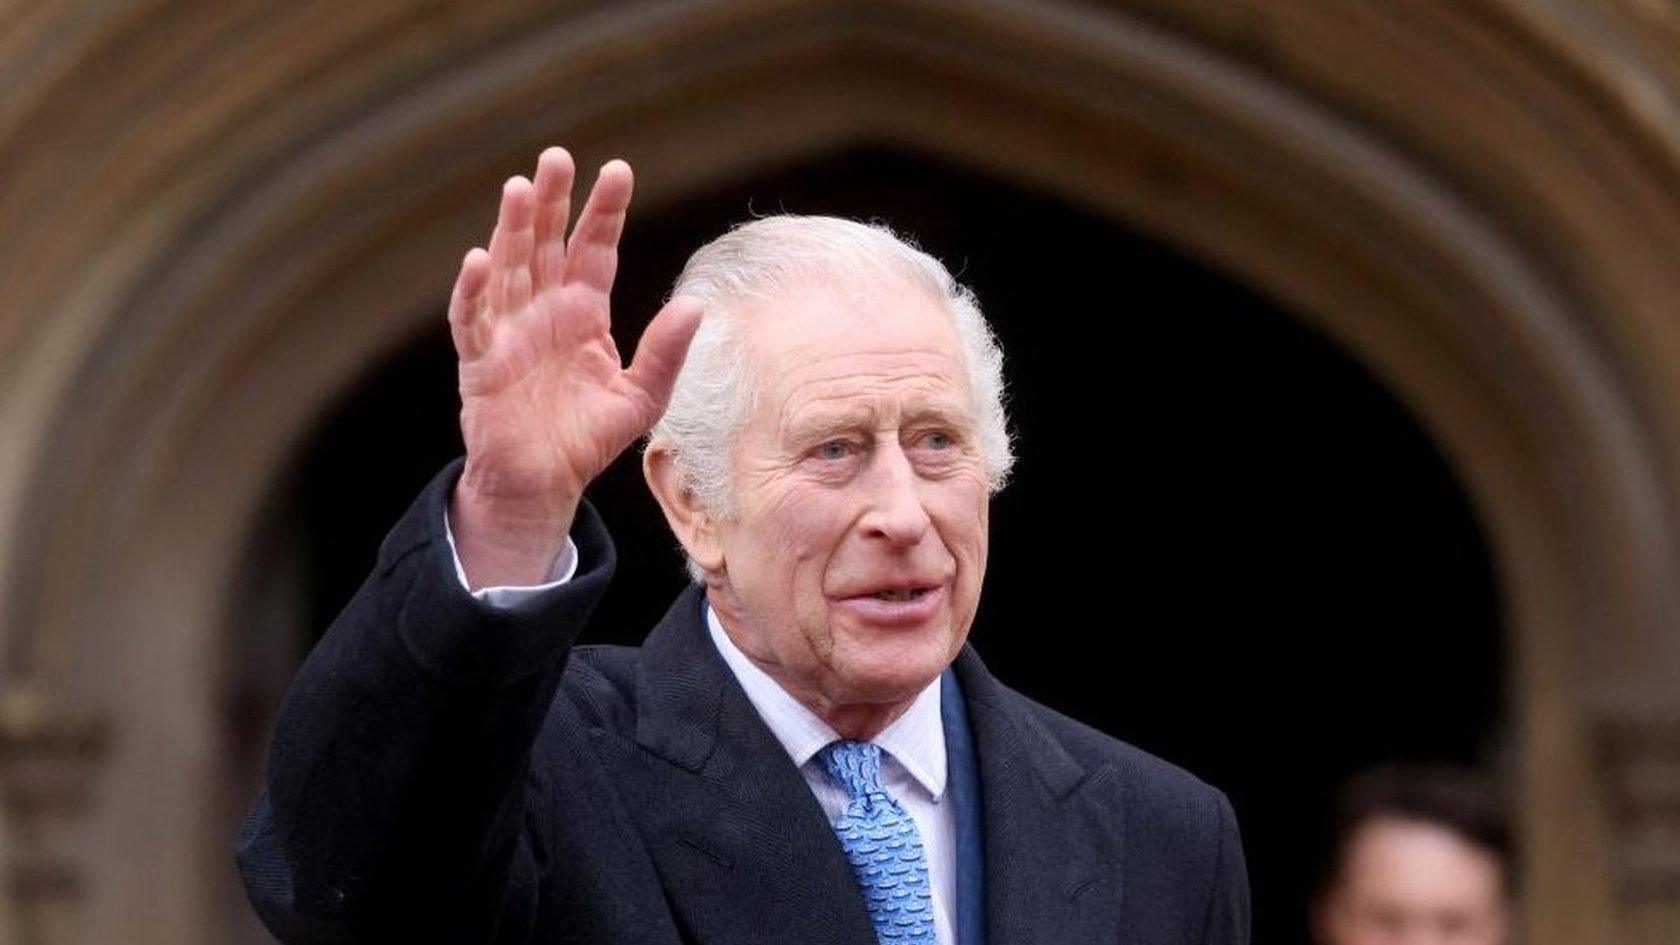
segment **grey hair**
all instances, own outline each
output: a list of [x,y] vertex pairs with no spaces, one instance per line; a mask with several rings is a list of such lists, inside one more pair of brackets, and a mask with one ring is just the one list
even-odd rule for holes
[[[962,348],[977,412],[978,439],[992,495],[1004,487],[1014,460],[1004,401],[1003,353],[971,290],[955,280],[943,264],[885,224],[827,216],[779,214],[743,222],[693,252],[666,299],[685,294],[700,299],[706,314],[693,340],[663,416],[650,433],[649,442],[669,445],[682,487],[690,489],[701,507],[726,520],[735,514],[731,458],[736,435],[756,407],[757,392],[744,349],[738,308],[782,295],[818,280],[843,285],[898,278],[927,291],[950,314]],[[697,583],[704,583],[704,571],[690,558],[687,571]]]

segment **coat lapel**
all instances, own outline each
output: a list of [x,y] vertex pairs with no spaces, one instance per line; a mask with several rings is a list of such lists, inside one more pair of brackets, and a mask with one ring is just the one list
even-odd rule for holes
[[705,943],[790,942],[877,945],[861,895],[830,824],[797,768],[760,718],[708,638],[703,619],[703,589],[691,585],[682,594],[642,647],[637,688],[638,716],[633,740],[603,734],[596,739],[650,851],[672,908],[690,936]]
[[1120,884],[1123,824],[1118,812],[1097,802],[1116,791],[1111,768],[1085,769],[1042,724],[1025,698],[998,683],[971,647],[965,646],[954,664],[966,704],[979,767],[986,888],[987,945],[1104,942],[1118,941],[1122,892]]
[[[688,935],[702,943],[798,942],[819,945],[878,945],[861,895],[830,824],[805,781],[748,700],[706,634],[702,588],[691,586],[684,590],[641,648],[634,738],[598,731],[594,740],[653,858],[672,908]],[[1042,724],[1028,702],[993,678],[972,648],[966,645],[952,666],[960,684],[977,761],[988,945],[1117,941],[1120,933],[1122,825],[1118,812],[1097,802],[1116,790],[1110,768],[1085,769]]]

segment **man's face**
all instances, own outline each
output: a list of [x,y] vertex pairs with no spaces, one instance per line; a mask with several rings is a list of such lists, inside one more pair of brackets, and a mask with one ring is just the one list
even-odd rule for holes
[[800,700],[825,706],[889,704],[909,699],[943,670],[960,650],[976,610],[986,563],[989,491],[968,377],[952,320],[927,293],[899,282],[838,288],[817,283],[742,314],[759,397],[733,451],[735,516],[718,526],[728,583],[712,599],[737,645]]
[[1340,876],[1318,915],[1320,938],[1328,945],[1500,945],[1508,938],[1507,906],[1498,858],[1446,828],[1423,822],[1384,818],[1368,823],[1351,837]]

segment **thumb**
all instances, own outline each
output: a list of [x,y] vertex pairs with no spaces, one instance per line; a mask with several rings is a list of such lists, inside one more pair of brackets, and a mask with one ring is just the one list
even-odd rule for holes
[[701,301],[691,296],[672,297],[644,330],[626,375],[628,382],[641,390],[660,412],[664,410],[689,347],[702,321],[703,307]]

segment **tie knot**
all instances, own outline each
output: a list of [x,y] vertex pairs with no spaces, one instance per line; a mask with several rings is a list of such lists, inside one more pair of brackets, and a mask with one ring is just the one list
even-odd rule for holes
[[881,749],[875,743],[849,740],[838,740],[823,747],[818,756],[831,778],[855,801],[884,791],[880,776]]

